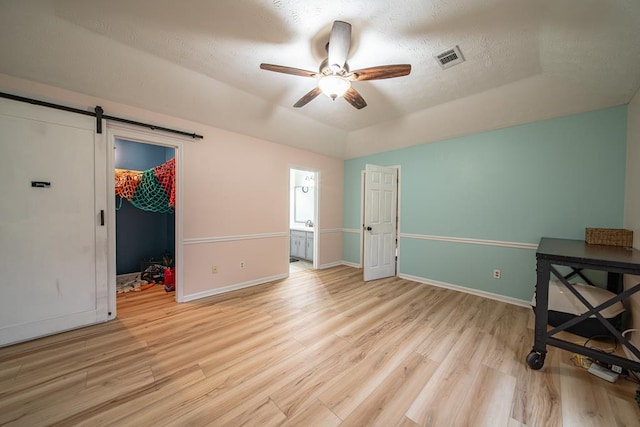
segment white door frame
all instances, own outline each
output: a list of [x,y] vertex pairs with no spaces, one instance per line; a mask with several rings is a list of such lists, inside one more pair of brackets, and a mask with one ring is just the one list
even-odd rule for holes
[[[401,176],[401,165],[384,166],[397,169],[397,192],[396,215],[396,261],[395,276],[397,277],[400,273],[399,269],[400,261],[400,240],[399,236],[401,227],[400,221],[401,215],[400,216],[401,204],[401,187],[402,183]],[[364,254],[365,250],[364,246],[365,208],[365,204],[366,170],[361,170],[361,190],[360,213],[360,263],[360,267],[364,269],[365,267],[365,261]]]
[[116,139],[121,139],[136,142],[175,148],[175,185],[176,189],[175,224],[175,244],[174,255],[175,277],[175,298],[177,302],[184,302],[183,285],[183,208],[182,196],[183,192],[182,186],[183,178],[183,140],[131,127],[111,124],[107,121],[108,148],[108,171],[109,175],[107,184],[108,188],[108,220],[109,234],[108,238],[109,244],[108,258],[109,262],[109,295],[113,300],[113,304],[109,304],[115,309],[116,287],[116,249],[115,238],[116,234],[115,215],[115,180],[114,176],[115,160],[114,148]]
[[[316,169],[297,165],[289,165],[287,172],[289,177],[288,196],[289,203],[288,207],[290,208],[292,202],[291,199],[291,190],[292,186],[291,179],[291,169],[313,173],[315,181],[314,208],[314,221],[313,234],[314,238],[313,259],[313,269],[318,269],[319,263],[318,264],[319,252],[318,250],[319,246],[319,231],[320,217],[319,213],[320,199],[320,186],[321,184],[320,171]],[[291,222],[290,213],[290,209],[287,209],[287,230],[286,228],[290,240],[290,228]],[[290,244],[287,244],[288,250],[287,264],[288,266],[290,255]]]

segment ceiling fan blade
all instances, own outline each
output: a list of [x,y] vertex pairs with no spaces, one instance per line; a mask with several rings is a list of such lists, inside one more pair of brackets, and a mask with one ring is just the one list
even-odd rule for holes
[[379,66],[356,70],[351,73],[354,77],[351,79],[358,81],[383,79],[399,77],[408,75],[411,71],[411,64],[397,64],[393,65]]
[[335,21],[333,25],[329,40],[328,53],[328,65],[332,71],[337,72],[344,67],[349,52],[351,41],[351,24],[343,21]]
[[318,72],[314,72],[306,70],[291,67],[271,64],[262,63],[260,66],[261,69],[276,72],[306,77],[316,77]]
[[357,109],[361,109],[367,106],[366,102],[360,94],[352,87],[347,90],[347,91],[343,96],[345,100]]
[[318,96],[321,92],[320,87],[316,87],[310,91],[297,101],[294,105],[295,108],[299,108],[302,107]]

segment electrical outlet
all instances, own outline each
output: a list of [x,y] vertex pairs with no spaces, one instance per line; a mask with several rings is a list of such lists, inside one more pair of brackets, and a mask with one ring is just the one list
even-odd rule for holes
[[213,265],[212,268],[212,274],[217,274],[218,272],[218,267],[217,265]]
[[242,261],[240,263],[240,268],[243,269],[245,268],[245,263],[246,262]]
[[493,272],[493,278],[498,279],[502,278],[501,277],[501,270],[497,269],[494,269]]

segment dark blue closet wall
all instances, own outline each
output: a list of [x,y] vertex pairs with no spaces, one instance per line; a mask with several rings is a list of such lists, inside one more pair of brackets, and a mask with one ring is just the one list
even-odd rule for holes
[[[133,206],[127,200],[123,200],[121,209],[116,211],[116,274],[122,274],[140,271],[140,263],[142,259],[161,257],[166,251],[173,255],[175,244],[175,223],[173,214],[165,214],[143,211]],[[176,151],[171,148],[116,139],[115,144],[115,168],[144,171],[164,163],[174,157]],[[116,196],[116,206],[120,205],[120,197]]]

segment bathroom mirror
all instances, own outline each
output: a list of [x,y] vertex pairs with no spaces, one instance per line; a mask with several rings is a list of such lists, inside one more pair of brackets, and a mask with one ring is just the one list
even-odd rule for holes
[[315,187],[296,187],[294,193],[294,222],[303,224],[308,220],[314,221],[314,197]]

